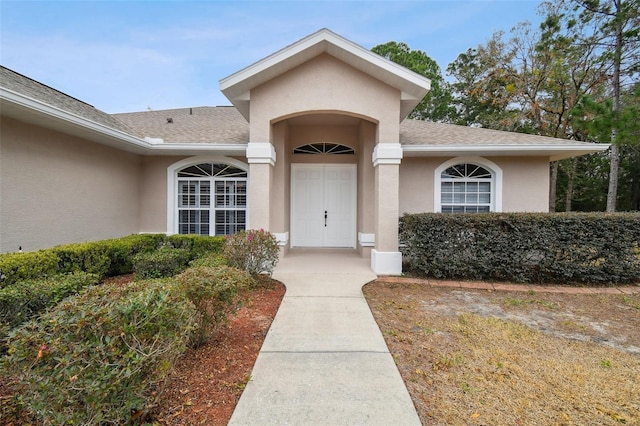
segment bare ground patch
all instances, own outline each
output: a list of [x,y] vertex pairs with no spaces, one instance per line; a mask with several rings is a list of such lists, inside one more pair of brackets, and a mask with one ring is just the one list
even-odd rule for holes
[[430,287],[426,285],[376,282],[365,287],[365,294],[424,424],[612,424],[640,424],[640,296],[615,294],[571,294],[474,290]]

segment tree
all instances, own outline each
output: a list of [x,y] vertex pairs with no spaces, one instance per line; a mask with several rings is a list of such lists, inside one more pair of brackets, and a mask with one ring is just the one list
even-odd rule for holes
[[555,16],[549,16],[558,20],[558,25],[566,28],[567,32],[573,35],[578,45],[593,46],[598,54],[596,61],[607,69],[608,95],[610,99],[610,140],[612,144],[610,154],[610,169],[606,211],[611,212],[616,210],[618,191],[620,160],[620,148],[625,142],[620,136],[622,130],[621,97],[623,89],[636,83],[640,67],[640,0],[561,0]]
[[451,93],[447,83],[442,76],[441,70],[436,61],[431,58],[424,52],[420,50],[412,50],[407,44],[391,41],[384,44],[378,45],[370,49],[374,52],[389,60],[405,67],[431,80],[431,88],[429,92],[419,104],[412,112],[409,117],[422,120],[430,120],[438,122],[448,122],[454,110],[451,104]]

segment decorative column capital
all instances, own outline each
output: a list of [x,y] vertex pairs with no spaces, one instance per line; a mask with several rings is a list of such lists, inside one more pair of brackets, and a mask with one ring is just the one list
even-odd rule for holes
[[375,146],[372,156],[373,166],[376,167],[380,164],[394,164],[399,165],[403,156],[402,146],[398,143],[380,143]]
[[276,159],[276,154],[275,149],[271,143],[259,143],[251,142],[247,144],[246,154],[247,160],[249,164],[269,164],[272,166],[274,166]]

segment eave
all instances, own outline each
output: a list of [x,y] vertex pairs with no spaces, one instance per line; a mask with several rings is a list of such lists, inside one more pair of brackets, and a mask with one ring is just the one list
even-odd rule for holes
[[227,155],[246,155],[246,144],[204,143],[187,143],[173,144],[147,138],[141,138],[87,119],[83,117],[4,88],[0,88],[0,111],[2,115],[19,121],[37,125],[49,129],[74,136],[138,155],[196,155],[204,152],[211,153],[215,152]]
[[341,37],[327,29],[323,29],[225,78],[220,81],[220,89],[223,93],[245,118],[250,122],[250,106],[251,90],[284,73],[324,53],[328,54],[371,76],[400,91],[401,116],[400,121],[407,117],[430,90],[431,84],[429,79],[384,58],[348,40]]
[[431,157],[482,156],[536,156],[549,157],[550,162],[593,153],[606,151],[611,146],[608,144],[574,144],[568,143],[555,145],[547,144],[520,144],[516,145],[500,144],[489,144],[441,145],[403,145],[402,148],[404,157],[416,157],[427,156]]

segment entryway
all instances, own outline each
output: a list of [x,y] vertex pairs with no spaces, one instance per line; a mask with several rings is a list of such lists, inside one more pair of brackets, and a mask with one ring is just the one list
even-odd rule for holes
[[356,240],[356,217],[357,195],[356,164],[291,164],[291,247],[342,247],[355,248]]

